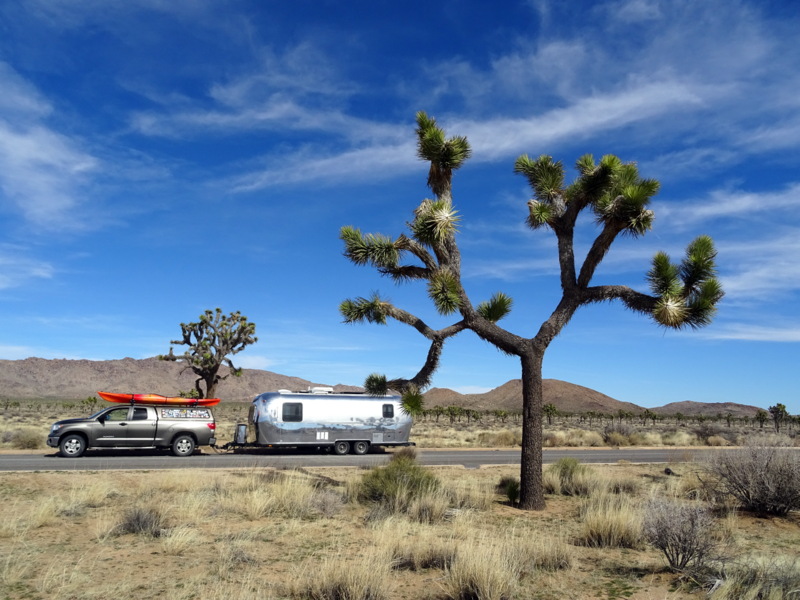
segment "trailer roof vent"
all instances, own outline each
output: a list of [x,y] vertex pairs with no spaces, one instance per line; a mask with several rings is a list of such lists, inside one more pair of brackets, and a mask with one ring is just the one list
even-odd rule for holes
[[287,389],[279,389],[278,392],[280,394],[288,394],[292,393],[291,390]]
[[334,391],[333,387],[319,386],[317,387],[310,387],[308,392],[315,394],[332,394]]

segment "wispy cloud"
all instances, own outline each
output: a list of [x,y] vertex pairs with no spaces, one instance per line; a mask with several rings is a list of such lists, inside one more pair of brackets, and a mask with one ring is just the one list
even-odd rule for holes
[[17,247],[0,247],[0,290],[9,289],[21,286],[34,279],[49,279],[54,276],[55,270],[51,264],[25,256],[25,250]]
[[704,331],[702,335],[707,338],[711,339],[789,343],[796,342],[800,342],[800,326],[795,325],[774,327],[759,325],[737,324],[731,325],[719,325]]
[[0,104],[0,202],[12,207],[14,211],[22,214],[27,221],[46,229],[79,227],[80,223],[75,217],[74,209],[80,203],[81,189],[85,182],[85,176],[97,168],[100,162],[81,148],[78,143],[48,126],[45,119],[51,114],[51,107],[34,88],[7,65],[0,65],[0,87],[7,87],[12,91]]

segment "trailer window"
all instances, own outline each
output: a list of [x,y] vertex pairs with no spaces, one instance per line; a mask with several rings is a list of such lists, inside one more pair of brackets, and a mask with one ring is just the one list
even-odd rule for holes
[[383,418],[393,418],[394,416],[394,408],[392,404],[384,404],[383,407]]
[[303,419],[302,403],[284,403],[282,412],[283,422],[301,422]]

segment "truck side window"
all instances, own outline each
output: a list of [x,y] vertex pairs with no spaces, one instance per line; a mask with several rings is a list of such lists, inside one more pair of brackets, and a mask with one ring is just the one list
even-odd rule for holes
[[301,422],[303,419],[302,403],[284,403],[282,412],[283,422]]
[[384,404],[383,407],[383,418],[393,418],[394,416],[394,409],[392,404]]
[[136,407],[135,406],[132,418],[134,420],[148,420],[148,413],[146,408]]

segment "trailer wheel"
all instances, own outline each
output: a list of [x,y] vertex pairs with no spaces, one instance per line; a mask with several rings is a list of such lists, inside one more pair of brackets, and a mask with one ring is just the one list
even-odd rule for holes
[[365,441],[355,441],[352,448],[354,454],[358,455],[362,455],[366,454],[369,450],[370,446],[369,442]]
[[346,441],[340,441],[335,442],[333,449],[334,449],[335,454],[340,455],[345,455],[349,453],[350,449],[350,443]]

